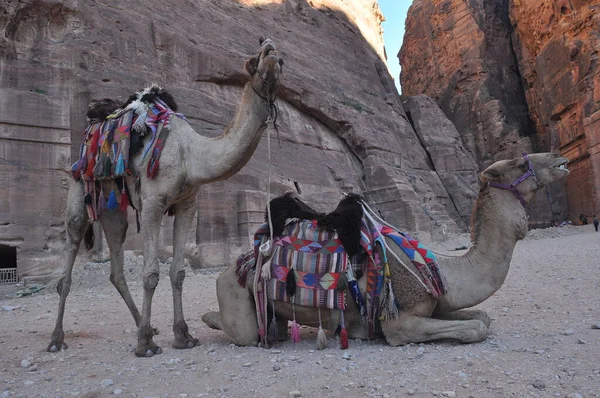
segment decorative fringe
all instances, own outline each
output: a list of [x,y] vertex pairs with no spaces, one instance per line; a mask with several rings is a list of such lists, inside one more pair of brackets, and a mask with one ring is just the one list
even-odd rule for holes
[[300,333],[299,326],[295,319],[294,319],[291,326],[291,338],[294,344],[295,343],[299,343],[300,341]]
[[106,156],[106,161],[104,164],[104,166],[102,174],[103,177],[109,177],[111,176],[112,166],[112,162],[109,156],[107,154]]
[[117,163],[115,170],[115,175],[117,175],[117,176],[125,174],[124,161],[122,153],[120,153],[118,158]]
[[136,114],[138,115],[132,127],[133,130],[139,133],[143,136],[146,132],[146,122],[148,117],[147,113],[148,109],[144,104],[140,102],[139,108],[135,110]]
[[[272,309],[273,315],[268,331],[267,340],[268,345],[272,345],[276,344],[279,340],[279,332],[276,318],[275,309],[275,301],[273,298],[272,303]],[[264,269],[264,264],[263,267]]]
[[321,314],[321,310],[320,308],[318,309],[319,313],[319,330],[317,336],[316,346],[317,350],[322,350],[326,348],[327,348],[328,342],[327,337],[325,333],[322,328]]
[[108,155],[110,151],[110,144],[108,140],[106,139],[105,139],[101,148],[101,153],[104,154]]
[[148,165],[147,173],[147,177],[150,179],[154,179],[157,175],[159,170],[159,161],[161,150],[163,148],[157,148],[155,147],[153,151],[150,159]]
[[296,292],[297,285],[296,284],[295,269],[291,268],[288,273],[286,279],[286,291],[287,295],[291,298]]
[[261,271],[261,276],[264,282],[265,281],[269,281],[267,280],[271,279],[271,259],[267,260],[262,266]]
[[[339,291],[345,291],[348,287],[348,279],[346,274],[344,273],[339,277],[337,287],[338,292]],[[351,267],[351,265],[349,265],[347,266]]]
[[340,337],[340,341],[341,349],[348,349],[349,347],[349,343],[348,336],[347,332],[345,328],[344,313],[344,311],[340,311],[340,320],[341,326]]
[[124,188],[123,188],[121,192],[121,200],[119,205],[119,209],[124,213],[126,214],[127,213],[127,209],[129,205],[128,195],[127,194]]
[[87,166],[86,168],[85,175],[91,179],[93,177],[94,173],[94,169],[96,161],[95,160],[95,156],[91,155],[91,156],[88,160]]
[[105,197],[103,191],[101,190],[99,194],[98,205],[98,212],[101,212],[107,209],[107,205]]
[[104,154],[100,154],[94,168],[93,173],[94,178],[98,178],[101,177],[105,166],[105,162],[107,161],[107,156]]
[[109,210],[113,210],[117,209],[118,205],[116,195],[114,188],[110,193],[107,205],[107,207]]

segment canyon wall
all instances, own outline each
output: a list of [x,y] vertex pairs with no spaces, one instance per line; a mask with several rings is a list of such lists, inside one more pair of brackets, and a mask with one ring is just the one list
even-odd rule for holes
[[[217,136],[232,118],[246,80],[242,63],[257,52],[259,36],[272,37],[285,61],[279,96],[279,135],[271,131],[272,170],[270,190],[273,196],[291,189],[319,210],[331,210],[345,191],[361,192],[386,220],[427,241],[439,239],[466,228],[465,219],[470,198],[445,187],[448,181],[455,187],[451,168],[432,160],[427,148],[440,148],[426,139],[431,122],[418,123],[429,114],[413,109],[411,118],[420,126],[418,135],[410,123],[385,64],[381,28],[382,17],[375,0],[257,0],[251,1],[215,0],[162,2],[151,0],[133,0],[126,3],[98,0],[11,0],[0,4],[0,198],[0,246],[18,248],[18,272],[21,277],[48,273],[63,265],[60,250],[64,241],[63,210],[70,177],[65,172],[77,154],[85,125],[85,113],[89,101],[106,97],[126,97],[153,81],[169,89],[192,126],[202,135]],[[249,163],[229,180],[203,187],[199,195],[195,234],[190,232],[190,258],[194,266],[220,266],[231,263],[239,253],[249,248],[252,232],[263,219],[267,188],[267,142],[265,136]],[[135,233],[135,218],[130,214],[127,249],[141,249],[141,236]],[[456,146],[451,156],[471,157],[450,132],[446,144]],[[165,217],[160,247],[169,247],[171,218]],[[459,166],[459,177],[474,190],[476,182]]]
[[597,51],[600,28],[598,12],[600,1],[501,0],[492,2],[480,0],[415,0],[409,10],[403,47],[398,55],[402,66],[401,83],[404,95],[426,94],[434,98],[459,132],[464,144],[483,168],[495,160],[517,156],[523,151],[558,151],[572,162],[566,192],[561,184],[553,184],[546,189],[546,196],[539,194],[531,208],[531,220],[536,224],[577,219],[580,213],[590,214],[600,210],[597,192],[600,180],[600,160],[595,156],[598,152],[599,108]]

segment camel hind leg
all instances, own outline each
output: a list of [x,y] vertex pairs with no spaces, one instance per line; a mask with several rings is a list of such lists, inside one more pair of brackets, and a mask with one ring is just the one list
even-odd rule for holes
[[[232,340],[235,344],[243,346],[256,346],[258,343],[258,323],[256,315],[256,310],[252,293],[247,287],[243,288],[238,284],[235,272],[236,266],[231,266],[221,273],[217,279],[217,295],[219,307],[219,312],[208,312],[201,318],[210,328],[223,330]],[[248,284],[253,276],[248,275]]]
[[66,300],[69,293],[72,281],[72,271],[82,239],[87,228],[91,227],[88,222],[88,217],[84,202],[84,195],[83,184],[80,182],[72,182],[70,186],[67,199],[66,220],[66,229],[67,239],[65,249],[66,257],[66,261],[63,273],[57,284],[57,291],[60,296],[58,311],[55,327],[51,336],[51,340],[47,348],[48,352],[56,352],[68,348],[64,341],[64,335],[63,322]]
[[130,293],[126,279],[123,271],[124,265],[124,253],[123,244],[125,240],[128,227],[128,221],[124,214],[119,210],[107,210],[101,214],[100,219],[109,248],[110,252],[111,269],[110,280],[122,297],[135,321],[136,326],[139,326],[141,319],[140,313]]

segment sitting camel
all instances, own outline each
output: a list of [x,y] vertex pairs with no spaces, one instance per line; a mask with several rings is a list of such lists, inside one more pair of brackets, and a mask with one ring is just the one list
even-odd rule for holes
[[[199,342],[189,334],[182,307],[182,286],[185,276],[183,265],[185,243],[188,230],[196,209],[196,198],[200,185],[227,179],[241,169],[249,160],[257,147],[268,122],[275,116],[275,100],[283,63],[272,40],[261,39],[261,49],[258,55],[246,61],[245,68],[251,78],[244,88],[241,102],[233,119],[221,136],[212,139],[196,133],[183,117],[171,117],[170,122],[170,134],[163,144],[159,173],[154,177],[147,176],[149,158],[131,152],[129,168],[133,174],[124,178],[132,205],[141,212],[141,229],[144,241],[143,294],[143,306],[141,316],[130,294],[123,272],[124,257],[123,246],[128,226],[126,213],[118,210],[110,210],[99,213],[98,218],[103,227],[110,251],[111,269],[110,279],[125,301],[138,327],[138,343],[135,352],[136,356],[150,356],[161,353],[161,349],[153,342],[153,336],[156,332],[151,326],[151,307],[153,295],[159,279],[158,240],[162,217],[168,209],[174,211],[173,242],[174,255],[169,274],[172,287],[174,307],[174,348],[192,348]],[[86,231],[91,228],[84,198],[84,183],[75,180],[69,189],[66,212],[67,240],[66,248],[67,256],[66,266],[57,286],[60,299],[56,324],[47,350],[53,352],[68,348],[64,342],[63,319],[66,299],[71,285],[71,273],[80,244]],[[147,90],[137,94],[138,104],[144,101],[145,95],[151,95],[153,91]],[[162,97],[166,104],[173,108],[167,100],[172,97],[167,95]],[[165,92],[155,87],[154,93],[159,96]],[[96,182],[96,190],[102,185],[107,182]],[[144,138],[145,142],[149,139],[147,134]]]
[[[528,228],[527,206],[537,190],[549,183],[568,175],[567,160],[551,153],[539,153],[516,159],[497,161],[480,174],[483,183],[472,216],[471,249],[462,256],[438,258],[439,269],[446,280],[448,292],[436,298],[414,276],[417,271],[405,253],[396,246],[394,252],[399,257],[388,256],[392,286],[396,305],[400,310],[397,315],[381,321],[381,331],[388,344],[394,346],[445,339],[466,343],[481,342],[487,337],[490,318],[483,310],[462,310],[483,302],[500,288],[506,277],[516,242],[524,238]],[[258,325],[252,282],[244,289],[237,282],[236,265],[232,265],[217,278],[217,290],[219,311],[206,313],[202,319],[209,327],[222,330],[238,345],[256,345],[259,341]],[[340,318],[339,310],[294,306],[287,302],[275,301],[274,306],[279,335],[287,336],[287,323],[294,318],[301,324],[335,330]],[[349,338],[368,338],[368,331],[353,300],[348,299],[345,314],[345,325]],[[364,298],[368,278],[364,275],[358,279],[358,285]],[[392,246],[389,238],[385,238],[390,251]]]

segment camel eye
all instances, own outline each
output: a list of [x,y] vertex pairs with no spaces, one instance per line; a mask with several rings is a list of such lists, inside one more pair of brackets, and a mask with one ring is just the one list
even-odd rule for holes
[[524,161],[520,163],[518,167],[520,167],[518,168],[524,172],[526,172],[528,169],[528,163]]

